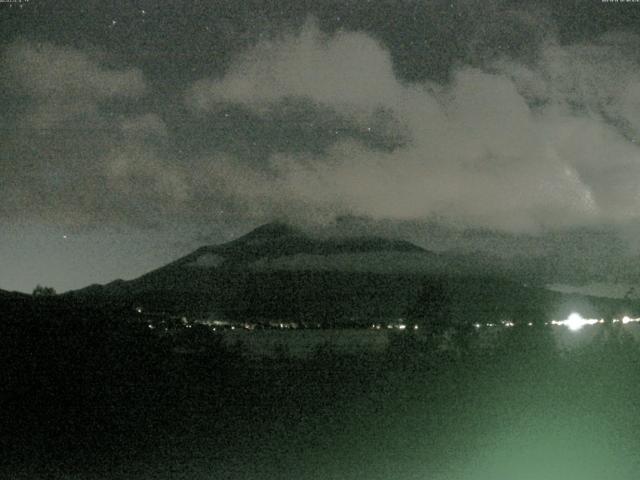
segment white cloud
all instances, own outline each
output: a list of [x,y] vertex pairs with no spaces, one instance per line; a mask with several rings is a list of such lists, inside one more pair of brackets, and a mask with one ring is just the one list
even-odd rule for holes
[[163,160],[151,150],[139,145],[129,145],[114,150],[107,155],[105,161],[106,180],[111,188],[118,194],[125,195],[131,199],[140,198],[175,206],[188,198],[189,192],[184,176],[180,170],[168,162]]
[[[186,100],[193,110],[206,114],[235,103],[258,114],[280,108],[285,99],[305,100],[358,126],[362,132],[378,124],[381,110],[394,118],[393,124],[407,141],[390,151],[375,149],[364,141],[337,136],[334,144],[321,153],[274,153],[264,167],[235,158],[230,154],[203,155],[182,164],[170,158],[171,135],[162,118],[152,112],[112,116],[103,111],[103,102],[117,98],[135,103],[148,89],[139,69],[112,69],[82,51],[48,45],[14,44],[4,53],[3,68],[30,98],[24,110],[17,111],[18,134],[12,140],[11,153],[19,152],[27,167],[11,166],[11,190],[4,202],[15,210],[42,209],[37,189],[61,192],[60,203],[46,207],[46,215],[57,208],[64,218],[73,207],[80,222],[103,216],[141,218],[168,214],[208,217],[224,203],[240,219],[262,220],[279,214],[299,219],[330,218],[338,214],[356,214],[378,219],[422,220],[435,217],[459,224],[522,231],[635,220],[640,210],[640,191],[635,180],[640,172],[640,149],[630,141],[640,130],[640,71],[629,49],[640,43],[636,37],[611,35],[593,44],[560,46],[547,40],[536,63],[525,65],[501,58],[484,69],[459,66],[448,85],[408,84],[397,79],[389,52],[365,33],[339,32],[329,37],[311,20],[296,34],[258,43],[233,61],[224,76],[198,81],[187,90]],[[100,190],[100,182],[108,184],[111,191]]]
[[398,90],[389,53],[380,47],[377,42],[363,33],[341,32],[332,37],[323,36],[314,21],[308,21],[298,36],[289,35],[279,40],[260,43],[236,60],[223,78],[201,80],[195,83],[187,94],[187,101],[195,110],[208,111],[221,102],[234,102],[260,108],[287,97],[302,97],[309,98],[323,106],[369,112],[377,106],[385,106],[395,102]]
[[11,158],[3,180],[8,187],[0,191],[5,210],[3,216],[33,218],[49,223],[71,225],[122,223],[144,224],[157,221],[169,213],[175,214],[189,197],[189,187],[180,165],[170,161],[164,149],[168,138],[168,130],[163,120],[155,113],[115,114],[105,103],[116,99],[132,107],[148,90],[141,71],[133,68],[116,69],[106,66],[99,59],[80,50],[49,44],[19,42],[10,45],[4,52],[0,73],[17,86],[21,109],[6,112],[17,127],[14,135],[0,147],[0,163],[5,158]]
[[8,47],[5,56],[6,66],[22,88],[32,95],[43,98],[60,98],[93,99],[97,100],[115,97],[136,97],[141,95],[147,90],[142,73],[139,69],[132,68],[121,70],[103,67],[97,59],[93,59],[86,53],[76,49],[62,47],[47,43],[36,43],[18,42]]
[[[188,101],[196,110],[213,110],[218,103],[239,103],[258,112],[277,107],[279,101],[291,97],[310,99],[364,125],[379,107],[392,111],[411,136],[409,144],[390,153],[373,150],[358,142],[340,140],[324,156],[276,155],[270,159],[274,174],[267,177],[236,164],[234,176],[243,178],[234,194],[245,200],[260,190],[262,206],[289,203],[295,209],[361,214],[375,218],[420,219],[436,216],[471,225],[521,231],[635,219],[640,208],[640,199],[634,179],[640,171],[640,151],[598,112],[596,105],[636,126],[640,76],[623,54],[612,54],[610,46],[548,46],[538,66],[530,68],[503,60],[492,66],[493,74],[470,68],[459,68],[450,86],[406,85],[395,77],[388,52],[364,34],[342,32],[327,39],[311,21],[297,35],[258,45],[240,57],[222,78],[197,82],[189,92]],[[227,189],[233,190],[235,183],[227,182]],[[575,110],[578,103],[587,107]]]
[[159,115],[152,113],[148,113],[136,116],[123,118],[121,122],[121,128],[126,137],[133,139],[160,138],[164,138],[168,136],[168,131],[165,122],[161,119]]
[[37,130],[54,129],[67,121],[80,122],[98,128],[105,127],[97,110],[101,102],[117,98],[131,99],[141,97],[147,89],[141,70],[134,68],[116,69],[103,66],[100,61],[77,49],[63,47],[47,43],[15,42],[5,50],[1,65],[3,72],[18,89],[30,99],[29,107],[21,119],[21,125],[26,128],[33,128]]

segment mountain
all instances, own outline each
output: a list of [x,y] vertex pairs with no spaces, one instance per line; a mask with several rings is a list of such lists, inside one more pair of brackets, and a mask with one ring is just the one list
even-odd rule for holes
[[27,299],[31,296],[30,295],[18,292],[10,291],[8,291],[0,289],[0,300],[8,300],[23,299]]
[[32,297],[29,295],[17,292],[11,292],[3,290],[0,290],[0,320],[4,320],[18,316],[21,316],[25,311],[31,307],[32,303]]
[[292,226],[280,223],[271,223],[260,227],[233,241],[219,245],[204,246],[187,255],[131,281],[118,280],[105,285],[93,285],[67,295],[97,304],[117,304],[140,305],[151,310],[198,313],[215,312],[228,316],[290,316],[304,307],[292,307],[291,295],[296,303],[305,302],[317,311],[319,304],[335,302],[338,298],[349,301],[345,296],[358,297],[352,290],[356,288],[374,298],[371,303],[384,302],[388,295],[380,292],[365,278],[403,274],[403,258],[405,266],[437,264],[438,256],[406,241],[376,237],[338,238],[315,238]]
[[[130,281],[119,280],[102,286],[95,285],[70,293],[70,297],[93,305],[140,307],[146,311],[203,316],[212,316],[243,320],[291,319],[328,324],[355,322],[370,323],[373,319],[422,318],[447,313],[448,318],[486,318],[490,320],[518,317],[538,320],[558,313],[574,304],[563,294],[528,285],[516,277],[491,266],[491,260],[480,257],[436,254],[406,241],[375,237],[315,238],[288,224],[274,223],[264,225],[233,241],[219,245],[204,246],[173,262]],[[602,307],[608,312],[618,308],[614,303]],[[580,300],[581,304],[594,304]]]
[[32,301],[32,296],[27,294],[11,291],[0,290],[0,309],[7,306],[12,305],[23,305],[28,303]]
[[92,294],[106,291],[118,294],[133,290],[138,291],[161,289],[189,290],[197,284],[212,282],[218,277],[241,272],[257,274],[261,272],[286,271],[351,271],[381,273],[405,273],[410,270],[431,268],[440,263],[437,255],[406,241],[376,237],[356,237],[320,239],[309,236],[301,230],[286,224],[272,223],[261,226],[237,239],[220,245],[204,246],[181,258],[131,281],[116,280],[104,286],[94,285],[74,293]]
[[368,253],[412,253],[426,256],[434,254],[403,240],[393,240],[376,237],[363,237],[319,239],[308,236],[300,230],[288,225],[279,223],[272,223],[264,225],[237,239],[226,244],[203,247],[164,268],[173,268],[185,266],[211,268],[262,268],[270,262],[301,255],[326,257],[338,255],[360,255]]

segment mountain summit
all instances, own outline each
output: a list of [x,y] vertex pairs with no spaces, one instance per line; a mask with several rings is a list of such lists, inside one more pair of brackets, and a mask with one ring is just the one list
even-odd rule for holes
[[[224,244],[201,247],[192,253],[161,269],[192,267],[223,269],[262,269],[266,268],[291,269],[289,262],[312,258],[317,263],[333,259],[338,255],[350,255],[353,262],[359,260],[353,256],[366,254],[370,256],[375,253],[411,253],[427,256],[432,254],[409,242],[378,237],[357,237],[318,239],[306,234],[300,229],[284,223],[270,223],[261,226],[239,238]],[[340,270],[337,264],[332,269]],[[367,260],[363,256],[360,260]]]
[[242,241],[250,241],[256,239],[270,239],[288,236],[301,236],[303,231],[289,224],[282,222],[274,222],[272,223],[268,223],[256,228],[237,240]]
[[[445,308],[451,321],[470,320],[491,322],[498,318],[518,318],[530,321],[545,318],[577,302],[561,294],[524,284],[513,277],[492,275],[482,262],[476,265],[468,258],[461,259],[427,251],[409,242],[377,237],[317,238],[287,224],[277,223],[264,225],[231,242],[203,247],[171,263],[133,280],[113,282],[103,286],[93,286],[69,294],[93,307],[119,307],[163,314],[171,313],[199,318],[220,318],[259,321],[289,319],[323,325],[369,324],[373,321],[406,318],[421,321],[433,316],[432,306]],[[620,307],[612,303],[604,305],[603,312]]]
[[[290,303],[290,297],[302,288],[321,303],[339,295],[349,298],[356,294],[352,292],[357,277],[361,279],[368,275],[394,275],[430,271],[441,262],[439,255],[427,251],[407,241],[377,237],[316,238],[293,226],[283,223],[270,223],[259,227],[243,236],[224,244],[204,246],[185,256],[133,280],[113,282],[103,286],[94,286],[71,293],[97,302],[108,301],[143,304],[153,309],[182,310],[207,310],[213,305],[226,309],[247,303],[264,302],[279,306],[273,310],[278,311]],[[370,285],[360,288],[364,293]]]

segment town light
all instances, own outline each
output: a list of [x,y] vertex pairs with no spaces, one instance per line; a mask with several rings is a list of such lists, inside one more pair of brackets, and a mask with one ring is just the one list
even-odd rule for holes
[[594,325],[600,321],[597,319],[587,319],[583,318],[580,314],[574,312],[570,314],[566,320],[558,321],[552,321],[552,325],[562,325],[568,327],[572,331],[577,331],[581,329],[586,325]]

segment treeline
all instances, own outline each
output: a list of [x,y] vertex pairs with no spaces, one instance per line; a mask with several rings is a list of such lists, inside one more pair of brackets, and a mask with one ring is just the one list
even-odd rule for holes
[[307,271],[254,272],[250,271],[188,272],[180,270],[161,281],[143,278],[125,286],[95,288],[77,298],[96,306],[129,308],[139,305],[150,311],[201,317],[212,314],[233,321],[282,320],[323,324],[330,327],[345,324],[369,324],[373,322],[402,319],[415,323],[480,323],[507,321],[533,323],[565,318],[574,310],[586,317],[611,318],[624,315],[635,316],[640,315],[638,300],[618,300],[563,294],[532,285],[488,276],[471,277]]

